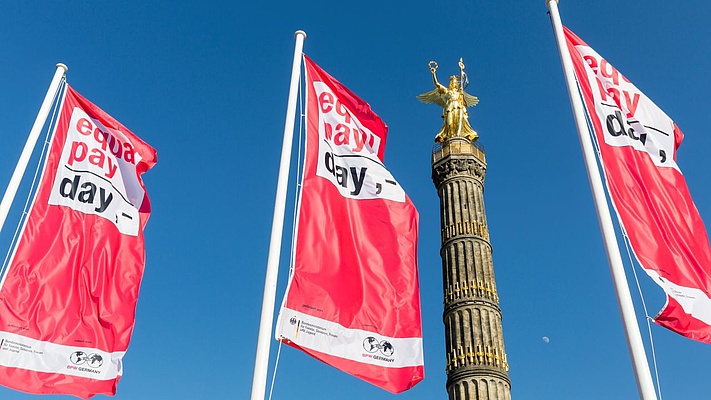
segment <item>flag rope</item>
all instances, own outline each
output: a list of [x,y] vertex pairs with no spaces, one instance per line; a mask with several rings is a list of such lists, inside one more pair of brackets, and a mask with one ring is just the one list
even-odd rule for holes
[[275,363],[274,369],[273,371],[271,383],[268,398],[268,400],[272,400],[273,391],[275,384],[276,375],[277,369],[279,363],[281,350],[282,348],[282,343],[283,342],[279,341]]
[[658,397],[659,395],[659,400],[662,400],[662,394],[660,384],[659,375],[656,357],[656,352],[654,344],[650,320],[653,319],[649,315],[644,297],[639,280],[636,267],[630,250],[631,246],[626,231],[622,228],[622,232],[628,257],[635,280],[645,315],[645,320],[647,325],[651,350],[653,368],[654,370]]
[[[299,97],[298,101],[299,111],[297,115],[299,117],[297,161],[296,166],[296,192],[294,205],[292,215],[292,237],[290,245],[290,257],[288,279],[290,281],[293,274],[294,266],[293,260],[295,256],[296,233],[296,226],[298,215],[298,211],[300,196],[300,189],[303,176],[303,168],[301,168],[302,163],[304,136],[304,128],[305,112],[304,105],[305,81],[300,73],[299,84]],[[272,400],[273,393],[280,357],[283,341],[279,341],[275,363],[272,374],[271,384],[268,396],[268,400]]]
[[304,74],[300,74],[299,89],[299,110],[298,114],[299,118],[298,145],[297,155],[296,172],[295,198],[292,222],[292,236],[290,252],[289,274],[288,275],[290,281],[293,274],[295,256],[296,236],[296,232],[298,217],[298,210],[300,206],[301,196],[301,189],[304,171],[303,164],[304,142],[305,144],[304,129],[304,122],[306,117],[305,104],[306,82],[304,78]]
[[66,78],[62,77],[58,88],[52,100],[53,108],[51,112],[51,117],[50,122],[47,126],[47,130],[42,148],[32,180],[25,202],[21,216],[17,223],[14,233],[0,269],[0,281],[4,281],[3,277],[7,271],[8,263],[14,248],[18,239],[19,233],[28,214],[30,204],[37,187],[37,179],[44,164],[46,153],[50,143],[50,136],[53,131],[57,114],[59,111],[59,99],[64,89],[66,82]]

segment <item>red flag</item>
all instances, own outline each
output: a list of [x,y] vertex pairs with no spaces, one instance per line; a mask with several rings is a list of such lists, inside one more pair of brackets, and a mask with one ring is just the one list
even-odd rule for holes
[[136,304],[145,262],[143,230],[149,216],[150,206],[140,175],[156,163],[156,151],[103,111],[66,86],[63,102],[38,189],[0,288],[0,384],[24,392],[36,394],[68,394],[84,398],[99,394],[113,395],[123,371],[123,360],[133,329]]
[[296,240],[294,268],[277,326],[277,338],[335,367],[394,393],[409,389],[424,378],[421,320],[417,268],[417,211],[403,190],[382,164],[388,126],[371,110],[369,105],[305,57],[307,81],[307,143]]
[[575,71],[598,143],[608,189],[622,227],[626,233],[638,262],[667,295],[667,302],[654,320],[658,324],[692,339],[711,343],[711,250],[706,229],[692,200],[684,178],[676,162],[676,151],[683,138],[683,134],[671,119],[617,70],[584,42],[566,28],[565,33],[567,42],[575,67]]

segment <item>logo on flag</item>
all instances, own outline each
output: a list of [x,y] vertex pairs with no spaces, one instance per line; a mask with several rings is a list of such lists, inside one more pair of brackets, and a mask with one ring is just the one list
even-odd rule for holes
[[409,389],[424,378],[421,320],[417,268],[417,212],[404,191],[382,163],[388,126],[364,102],[305,56],[307,83],[307,143],[296,239],[294,270],[278,320],[277,338],[335,367],[394,393]]
[[371,336],[368,336],[363,343],[364,349],[369,353],[374,353],[379,351],[385,356],[392,356],[394,352],[394,348],[392,344],[385,340],[379,341],[375,338]]

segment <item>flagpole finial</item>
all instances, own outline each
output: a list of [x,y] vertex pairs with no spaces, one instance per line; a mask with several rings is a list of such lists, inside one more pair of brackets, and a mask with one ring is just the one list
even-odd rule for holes
[[61,63],[57,63],[56,66],[56,68],[60,68],[64,70],[64,74],[65,73],[68,71],[68,67],[65,64]]
[[555,2],[556,4],[556,6],[559,2],[559,0],[546,0],[546,6],[549,7],[551,2]]
[[307,35],[306,34],[303,30],[297,30],[295,33],[295,37],[302,36],[304,37],[302,38],[306,38]]

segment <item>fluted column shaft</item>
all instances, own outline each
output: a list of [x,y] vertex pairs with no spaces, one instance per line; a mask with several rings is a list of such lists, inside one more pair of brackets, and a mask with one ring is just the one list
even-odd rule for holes
[[496,288],[491,247],[483,198],[486,163],[484,151],[465,138],[449,138],[433,154],[433,180],[440,198],[441,235],[442,241],[441,250],[444,298],[444,319],[447,362],[447,389],[450,400],[510,400],[510,380],[508,376],[508,364],[504,346],[499,299]]

